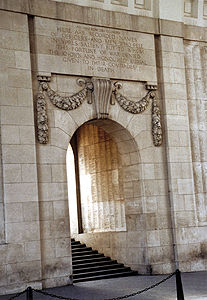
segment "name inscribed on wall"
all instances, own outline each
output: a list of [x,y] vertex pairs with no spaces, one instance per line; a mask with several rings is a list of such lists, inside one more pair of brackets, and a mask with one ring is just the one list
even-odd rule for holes
[[58,26],[56,32],[51,33],[51,39],[53,47],[49,50],[51,55],[59,56],[66,63],[82,65],[91,71],[106,72],[113,73],[120,69],[130,70],[132,71],[138,69],[140,65],[146,65],[144,54],[145,51],[142,43],[139,39],[126,31],[116,30],[98,27],[87,26],[74,24],[70,26]]

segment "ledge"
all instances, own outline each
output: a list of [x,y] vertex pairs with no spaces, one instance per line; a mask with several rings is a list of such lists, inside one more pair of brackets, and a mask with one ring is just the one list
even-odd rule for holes
[[125,13],[105,10],[98,8],[93,8],[67,3],[57,2],[49,0],[0,0],[0,9],[3,10],[31,15],[41,17],[59,20],[98,26],[134,31],[159,35],[165,35],[184,38],[190,40],[207,41],[207,29],[204,27],[185,25],[181,22],[166,20],[142,16],[132,15]]
[[105,10],[98,8],[94,8],[86,7],[68,3],[64,3],[47,0],[41,1],[43,0],[0,0],[0,9],[15,12],[36,16],[60,20],[92,25],[115,28],[154,34],[161,34],[160,29],[164,32],[162,33],[171,35],[182,36],[181,27],[179,22],[163,20],[158,21],[158,19],[149,17],[132,15],[120,12],[111,11]]
[[207,29],[206,27],[202,27],[189,25],[184,25],[184,37],[186,40],[197,41],[201,41],[206,42],[207,40]]

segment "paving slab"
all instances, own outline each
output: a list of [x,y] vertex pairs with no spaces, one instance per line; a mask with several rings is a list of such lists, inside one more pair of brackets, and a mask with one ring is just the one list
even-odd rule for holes
[[[160,275],[146,276],[138,275],[136,276],[100,280],[77,283],[73,285],[46,289],[43,291],[57,295],[75,299],[88,300],[93,300],[114,299],[117,297],[131,294],[143,289],[156,283],[168,276],[166,275]],[[185,300],[207,300],[207,272],[194,272],[190,273],[182,273],[182,280]],[[158,286],[139,295],[132,296],[125,298],[132,300],[138,299],[141,300],[168,300],[177,299],[176,292],[175,275],[163,283]],[[57,299],[50,296],[45,296],[35,292],[34,291],[33,300],[48,300]],[[7,300],[14,295],[8,295],[6,296],[0,296],[0,300]],[[22,300],[26,299],[26,295],[22,295],[15,299]]]

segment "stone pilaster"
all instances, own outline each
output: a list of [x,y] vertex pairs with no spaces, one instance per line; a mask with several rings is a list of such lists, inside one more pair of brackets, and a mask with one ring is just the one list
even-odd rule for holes
[[196,232],[197,219],[195,207],[194,183],[192,159],[190,140],[190,134],[186,88],[184,56],[183,40],[180,38],[161,36],[156,40],[157,52],[158,74],[160,85],[162,92],[165,133],[168,180],[169,199],[171,216],[172,230],[174,249],[174,255],[176,266],[181,268],[181,270],[186,271],[190,270],[189,258],[190,256],[192,239],[191,238],[192,232]]

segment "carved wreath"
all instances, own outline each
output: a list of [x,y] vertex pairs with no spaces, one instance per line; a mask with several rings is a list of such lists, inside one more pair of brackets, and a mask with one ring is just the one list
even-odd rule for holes
[[[71,96],[61,96],[56,92],[51,89],[48,83],[50,80],[49,76],[38,76],[39,84],[39,89],[37,97],[37,136],[39,143],[44,144],[48,143],[48,119],[46,109],[45,93],[50,100],[55,106],[59,108],[67,111],[75,109],[79,107],[87,97],[89,92],[93,91],[94,81],[79,79],[77,82],[79,85],[84,87],[80,91]],[[156,146],[160,146],[162,143],[162,130],[160,114],[160,110],[157,104],[156,97],[156,86],[146,85],[147,93],[141,100],[135,102],[127,99],[122,94],[118,93],[122,86],[119,82],[116,82],[113,89],[109,87],[111,91],[108,98],[109,102],[113,92],[116,100],[122,108],[126,111],[130,113],[137,114],[144,112],[152,100],[152,130],[153,144]],[[109,112],[105,111],[101,115],[107,116]],[[88,103],[91,104],[92,103],[91,99],[88,99]]]

